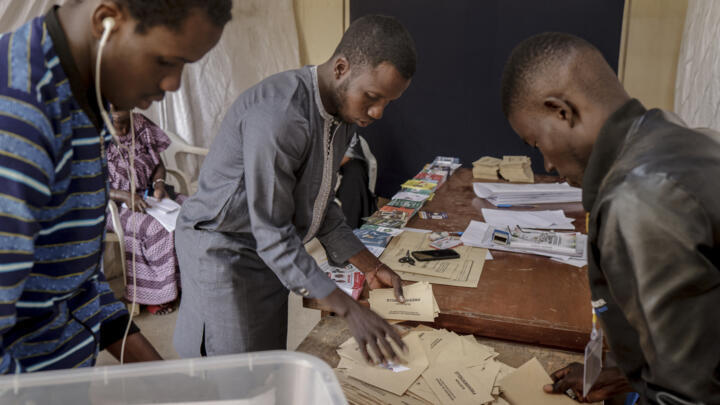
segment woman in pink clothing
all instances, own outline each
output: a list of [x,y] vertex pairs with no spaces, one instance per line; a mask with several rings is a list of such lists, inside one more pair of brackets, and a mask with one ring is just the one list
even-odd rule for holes
[[[124,231],[125,257],[127,264],[125,299],[129,301],[133,299],[133,269],[132,256],[135,249],[136,303],[147,305],[149,312],[160,315],[172,312],[179,288],[179,275],[177,260],[175,253],[173,233],[166,230],[160,222],[146,213],[149,203],[143,199],[146,191],[157,199],[170,198],[181,204],[187,196],[173,194],[165,185],[166,170],[159,154],[171,144],[168,136],[148,118],[138,113],[133,113],[132,117],[135,130],[134,161],[134,170],[136,194],[134,212],[130,210],[131,204],[128,151],[133,147],[130,132],[130,111],[113,111],[113,120],[118,133],[120,143],[128,149],[120,148],[112,142],[108,148],[107,153],[111,198],[120,204],[120,219]],[[113,222],[109,218],[106,225],[108,230],[113,231]]]

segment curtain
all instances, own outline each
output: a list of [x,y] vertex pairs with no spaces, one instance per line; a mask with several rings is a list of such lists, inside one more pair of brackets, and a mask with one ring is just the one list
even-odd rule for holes
[[[176,133],[191,144],[208,147],[216,134],[227,109],[243,91],[270,75],[286,70],[298,68],[300,64],[299,45],[292,0],[234,0],[233,19],[228,24],[218,45],[201,60],[186,67],[183,73],[182,86],[178,92],[167,94],[164,101],[154,104],[144,113],[162,128]],[[195,178],[199,169],[194,159],[189,158],[187,162],[177,162],[183,171]]]
[[717,48],[720,43],[720,2],[709,0],[689,0],[683,37],[678,62],[675,97],[675,112],[691,127],[704,127],[720,130],[720,77],[717,73],[720,69],[720,53]]

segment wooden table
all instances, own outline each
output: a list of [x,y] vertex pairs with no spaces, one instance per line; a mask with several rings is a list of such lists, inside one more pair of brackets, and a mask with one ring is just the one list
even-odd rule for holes
[[[541,256],[492,251],[495,260],[486,261],[478,286],[474,288],[434,285],[433,290],[440,308],[440,314],[432,326],[458,332],[571,350],[582,351],[589,338],[591,327],[591,312],[589,288],[586,268],[579,269]],[[485,200],[475,197],[472,187],[473,180],[471,169],[459,169],[438,191],[433,199],[424,206],[423,210],[447,212],[449,218],[445,220],[420,219],[417,215],[408,223],[409,227],[446,231],[463,231],[472,220],[482,220],[481,208],[495,208]],[[566,204],[541,204],[536,210],[563,209],[568,217],[575,218],[576,230],[585,232],[584,212],[580,203]],[[305,299],[304,306],[323,310],[316,301]],[[551,176],[535,176],[538,182],[557,181]]]

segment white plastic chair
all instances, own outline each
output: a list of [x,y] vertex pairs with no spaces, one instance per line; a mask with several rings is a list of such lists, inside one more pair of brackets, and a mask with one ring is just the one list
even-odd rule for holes
[[200,156],[206,156],[209,151],[207,148],[192,146],[176,134],[171,132],[165,131],[171,141],[169,146],[162,154],[167,173],[172,175],[177,180],[178,184],[179,192],[186,195],[190,195],[197,191],[197,183],[190,183],[190,177],[179,168],[178,161],[178,154],[184,153],[193,154]]
[[368,167],[369,189],[374,195],[375,191],[377,177],[377,163],[376,159],[374,155],[371,151],[369,146],[365,138],[358,134],[358,139],[360,143],[363,155],[364,155]]

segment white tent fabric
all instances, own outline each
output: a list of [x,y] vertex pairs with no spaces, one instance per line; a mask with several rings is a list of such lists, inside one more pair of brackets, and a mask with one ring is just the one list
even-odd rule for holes
[[190,143],[199,146],[208,146],[216,134],[227,109],[240,93],[271,74],[299,67],[299,45],[292,0],[234,0],[233,20],[228,24],[218,45],[200,61],[186,67],[183,76],[182,88],[177,93],[167,94],[164,102],[156,103],[144,112],[164,129],[175,132]]
[[[272,74],[300,66],[299,44],[292,0],[233,0],[233,19],[226,26],[219,44],[201,60],[184,68],[181,90],[168,94],[163,102],[154,104],[143,112],[163,129],[174,132],[191,144],[199,146],[209,146],[217,132],[227,109],[241,92]],[[11,31],[32,18],[42,14],[54,4],[62,4],[67,0],[0,0],[0,32]],[[197,167],[193,162],[180,165],[189,174],[196,175]]]
[[50,7],[56,4],[62,5],[66,0],[0,0],[0,33],[12,31],[31,19],[37,16],[43,15]]
[[675,97],[675,112],[691,127],[703,127],[720,130],[720,77],[717,73],[720,69],[720,53],[717,48],[720,41],[720,2],[709,0],[689,0],[684,31],[678,62]]

